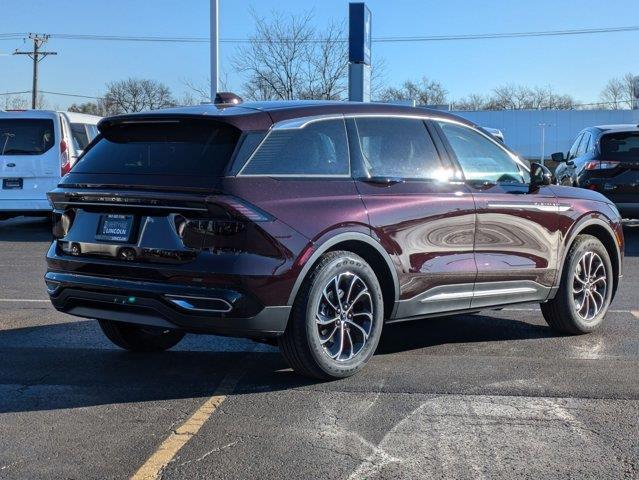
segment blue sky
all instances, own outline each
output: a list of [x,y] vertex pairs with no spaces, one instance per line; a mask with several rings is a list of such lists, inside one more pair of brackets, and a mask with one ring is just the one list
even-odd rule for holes
[[[506,83],[551,86],[558,92],[571,94],[583,102],[596,101],[603,86],[609,78],[631,71],[639,72],[639,64],[633,52],[639,44],[639,32],[559,37],[373,45],[373,59],[384,58],[387,66],[386,83],[393,85],[409,78],[417,79],[424,75],[441,82],[455,99],[474,92],[487,93],[494,87]],[[368,0],[373,15],[373,36],[435,35],[592,28],[637,25],[636,0],[490,0]],[[0,33],[25,32],[158,36],[208,36],[208,0],[0,0]],[[58,56],[45,59],[41,65],[41,89],[88,95],[101,95],[106,82],[132,76],[158,79],[169,85],[179,96],[185,89],[184,79],[204,84],[209,70],[207,44],[164,44],[74,41],[54,39],[46,47],[59,52]],[[347,0],[220,0],[221,37],[247,37],[254,30],[249,8],[267,17],[272,10],[295,13],[312,10],[319,28],[330,19],[347,18]],[[26,57],[0,55],[0,92],[29,90],[31,85],[31,65]],[[221,69],[228,74],[231,88],[239,90],[242,81],[231,71],[228,59],[236,49],[233,44],[221,44]],[[0,40],[0,53],[9,53],[17,48],[30,47],[18,40]],[[51,107],[65,107],[76,99],[47,96]]]

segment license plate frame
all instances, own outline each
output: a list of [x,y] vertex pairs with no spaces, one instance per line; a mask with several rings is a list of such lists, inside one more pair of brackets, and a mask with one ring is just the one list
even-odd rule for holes
[[23,188],[24,183],[24,179],[22,178],[4,178],[2,182],[2,189],[5,190],[22,190]]
[[97,233],[96,231],[95,239],[99,241],[115,242],[120,243],[130,243],[135,231],[135,215],[115,214],[102,214],[99,219]]

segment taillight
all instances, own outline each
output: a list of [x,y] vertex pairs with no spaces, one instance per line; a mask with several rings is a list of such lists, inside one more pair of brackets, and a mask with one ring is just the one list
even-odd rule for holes
[[621,162],[617,161],[590,161],[586,163],[584,168],[587,170],[604,170],[613,169],[619,166]]
[[61,172],[61,176],[65,176],[69,172],[71,168],[69,151],[68,146],[66,140],[62,139],[60,143],[60,158]]

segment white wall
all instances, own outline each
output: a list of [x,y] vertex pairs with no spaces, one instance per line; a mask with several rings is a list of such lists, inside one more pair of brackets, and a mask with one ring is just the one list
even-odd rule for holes
[[541,156],[541,130],[540,123],[551,124],[546,129],[545,155],[548,160],[551,153],[563,151],[567,152],[577,133],[586,127],[609,124],[639,124],[639,110],[505,110],[501,111],[455,111],[451,112],[467,119],[481,126],[497,128],[503,132],[506,144],[525,158],[538,160]]

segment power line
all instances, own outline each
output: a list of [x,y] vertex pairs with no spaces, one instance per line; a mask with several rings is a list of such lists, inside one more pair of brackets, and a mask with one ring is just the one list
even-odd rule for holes
[[13,55],[27,55],[32,59],[33,65],[33,71],[32,80],[33,84],[32,91],[32,109],[37,109],[38,78],[38,66],[40,61],[50,55],[57,55],[57,52],[45,51],[41,51],[40,48],[48,41],[49,37],[48,35],[29,34],[29,38],[33,41],[33,51],[18,51],[17,48]]
[[[621,26],[619,27],[610,27],[537,31],[466,34],[439,35],[429,36],[395,36],[373,37],[372,42],[377,43],[398,43],[456,41],[542,37],[602,34],[632,32],[639,31],[639,26]],[[49,37],[61,40],[93,41],[140,42],[163,43],[209,43],[210,39],[206,37],[172,36],[149,36],[85,34],[51,33]],[[237,44],[242,43],[261,42],[247,38],[221,38],[219,42]],[[20,39],[27,34],[21,33],[6,33],[0,35],[0,40]],[[317,43],[327,41],[322,38],[306,40],[307,43]],[[339,42],[347,42],[347,38],[340,38]],[[283,43],[289,39],[281,39]]]
[[[83,95],[81,94],[74,94],[62,92],[58,92],[42,90],[38,90],[38,93],[60,96],[73,97],[89,99],[98,100],[105,97]],[[33,90],[25,90],[27,91],[5,92],[1,92],[0,96],[4,96],[26,94],[31,94]]]

